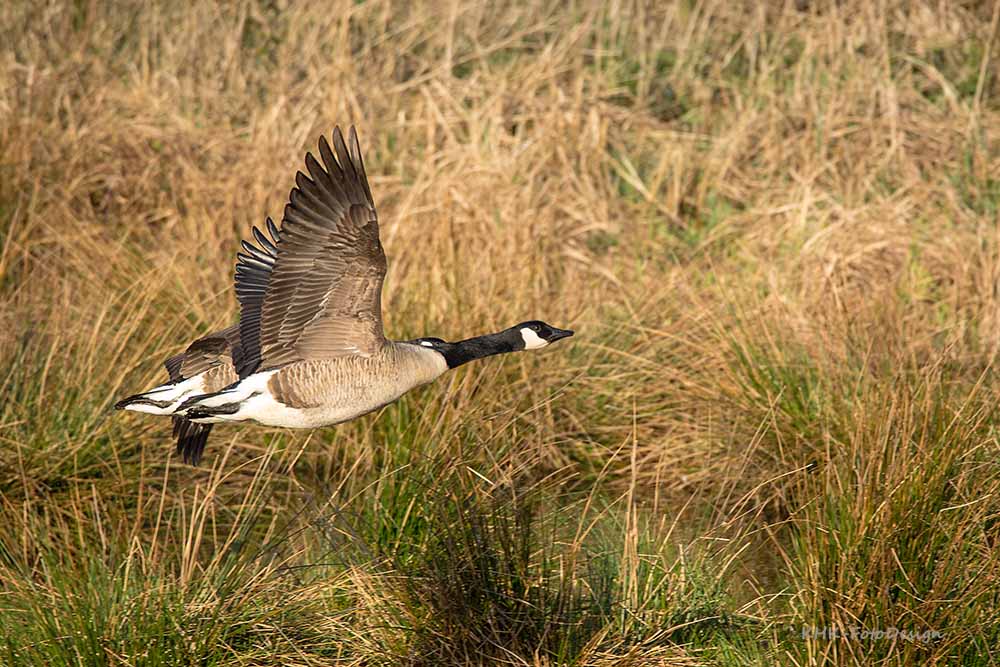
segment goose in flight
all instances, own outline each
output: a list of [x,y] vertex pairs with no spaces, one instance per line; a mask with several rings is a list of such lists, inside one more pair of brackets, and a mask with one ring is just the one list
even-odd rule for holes
[[240,306],[239,324],[197,340],[182,353],[165,360],[170,382],[116,403],[116,408],[173,417],[179,452],[186,461],[197,465],[213,423],[251,420],[269,426],[316,428],[348,421],[392,403],[409,390],[431,382],[448,370],[479,358],[518,351],[539,349],[575,333],[534,319],[497,332],[452,342],[430,337],[407,341],[386,340],[382,331],[381,294],[387,264],[379,236],[378,220],[355,129],[351,126],[346,141],[339,127],[334,127],[331,146],[322,136],[319,141],[320,162],[309,152],[304,159],[308,176],[298,171],[279,229],[269,217],[266,221],[267,235],[253,227],[253,243],[244,240],[236,265],[235,289]]

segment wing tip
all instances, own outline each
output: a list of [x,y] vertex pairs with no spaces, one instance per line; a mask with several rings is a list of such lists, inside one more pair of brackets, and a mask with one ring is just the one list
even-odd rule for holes
[[176,453],[181,456],[184,463],[194,466],[199,466],[209,434],[212,429],[213,424],[199,424],[175,415],[173,433],[177,438]]
[[[354,187],[360,186],[360,192],[356,193],[364,198],[368,206],[374,210],[374,202],[367,177],[358,133],[355,124],[350,124],[346,141],[340,126],[335,124],[332,134],[333,148],[332,152],[325,137],[321,135],[319,141],[320,153],[329,170],[338,167],[348,182],[353,182]],[[328,163],[336,156],[332,164]]]

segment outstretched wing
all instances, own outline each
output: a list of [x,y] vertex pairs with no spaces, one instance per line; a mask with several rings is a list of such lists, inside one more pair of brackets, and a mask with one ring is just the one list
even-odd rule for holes
[[381,291],[387,264],[380,240],[375,207],[367,181],[356,132],[352,126],[346,142],[338,126],[332,134],[333,150],[322,136],[319,142],[320,163],[308,152],[305,161],[309,176],[299,172],[285,209],[276,256],[262,295],[260,280],[252,281],[253,273],[237,273],[237,292],[242,306],[240,331],[245,359],[240,374],[242,378],[260,368],[274,368],[297,360],[333,358],[348,355],[371,355],[385,344],[381,318]]

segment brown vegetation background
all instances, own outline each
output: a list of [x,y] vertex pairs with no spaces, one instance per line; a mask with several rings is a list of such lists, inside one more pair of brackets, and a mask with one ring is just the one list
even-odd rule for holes
[[[0,608],[2,661],[11,665],[658,664],[995,664],[1000,643],[1000,477],[994,363],[1000,343],[1000,94],[998,4],[989,2],[523,2],[147,3],[115,2],[5,3],[0,10]],[[266,215],[278,216],[304,156],[336,124],[358,126],[390,266],[383,299],[388,336],[461,338],[537,317],[579,331],[566,345],[470,365],[370,417],[316,432],[218,427],[200,469],[175,459],[167,420],[111,413],[114,400],[162,381],[161,359],[238,317],[231,275],[239,240]],[[919,635],[889,640],[814,636],[810,627],[842,633],[896,629]]]

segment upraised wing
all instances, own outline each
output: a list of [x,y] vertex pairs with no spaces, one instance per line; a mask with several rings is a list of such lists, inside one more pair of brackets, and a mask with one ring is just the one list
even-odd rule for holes
[[380,240],[375,207],[367,181],[356,132],[352,126],[346,142],[338,126],[332,133],[333,150],[322,136],[319,142],[320,163],[308,152],[305,162],[309,177],[299,171],[285,209],[275,259],[266,283],[254,278],[256,267],[241,254],[241,261],[251,268],[237,272],[236,288],[241,304],[240,334],[244,358],[239,375],[243,378],[259,369],[270,369],[300,360],[333,358],[348,355],[370,356],[385,344],[381,315],[381,291],[387,264]]

